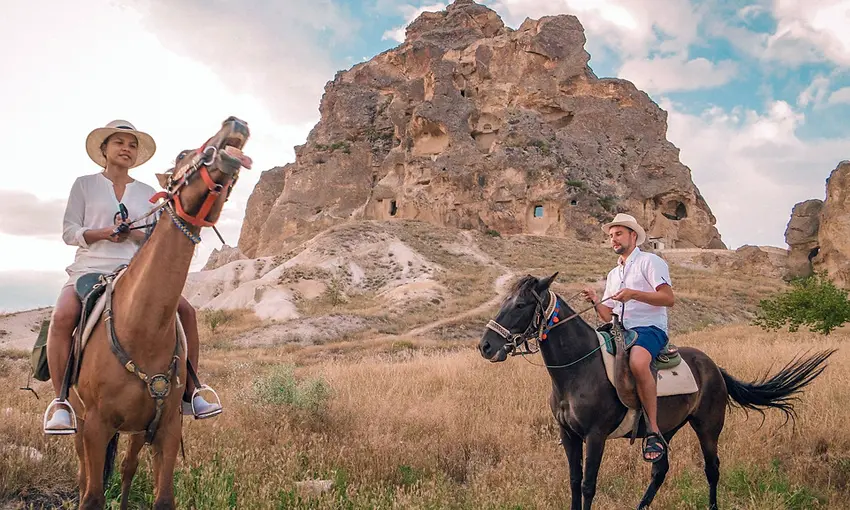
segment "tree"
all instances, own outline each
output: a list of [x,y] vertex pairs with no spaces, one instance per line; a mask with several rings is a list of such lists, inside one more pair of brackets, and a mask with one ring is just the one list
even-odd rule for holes
[[778,330],[787,324],[790,332],[796,332],[802,324],[807,326],[810,331],[827,335],[850,319],[850,302],[847,298],[848,291],[837,287],[829,280],[826,272],[821,272],[808,277],[791,280],[791,289],[774,297],[760,301],[754,324],[768,330]]

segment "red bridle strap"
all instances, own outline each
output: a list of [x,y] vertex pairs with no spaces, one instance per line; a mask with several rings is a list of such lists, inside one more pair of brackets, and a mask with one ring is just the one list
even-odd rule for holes
[[182,219],[197,227],[214,226],[214,222],[206,221],[206,217],[221,194],[223,187],[211,179],[208,169],[205,165],[199,168],[200,176],[207,186],[209,192],[196,216],[190,215],[184,210],[179,196],[175,196],[174,203],[177,215]]

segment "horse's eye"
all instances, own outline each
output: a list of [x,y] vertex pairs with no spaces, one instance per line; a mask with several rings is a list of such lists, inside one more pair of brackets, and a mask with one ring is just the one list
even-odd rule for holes
[[527,304],[525,303],[518,303],[517,306],[518,309],[520,309],[524,308]]

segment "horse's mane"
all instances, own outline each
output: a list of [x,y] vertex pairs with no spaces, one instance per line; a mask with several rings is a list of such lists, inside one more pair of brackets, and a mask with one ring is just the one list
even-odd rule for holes
[[538,278],[531,275],[526,275],[515,282],[510,288],[503,302],[503,304],[518,297],[529,288],[540,280]]

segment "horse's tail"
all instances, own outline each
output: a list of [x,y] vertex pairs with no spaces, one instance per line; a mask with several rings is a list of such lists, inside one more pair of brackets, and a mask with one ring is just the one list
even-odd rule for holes
[[119,434],[117,432],[110,440],[107,446],[103,474],[103,483],[105,488],[108,487],[109,481],[113,473],[117,454]]
[[797,416],[793,407],[793,402],[800,399],[794,395],[812,382],[826,368],[825,361],[838,349],[832,349],[819,353],[807,358],[789,362],[784,368],[767,380],[767,373],[760,380],[751,383],[739,381],[727,373],[724,369],[720,369],[726,385],[730,404],[736,404],[745,410],[749,409],[757,411],[764,417],[764,409],[773,408],[781,410],[786,416],[785,424],[790,419],[794,420]]

